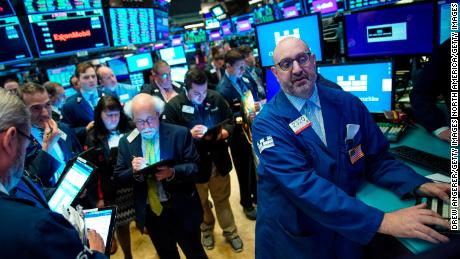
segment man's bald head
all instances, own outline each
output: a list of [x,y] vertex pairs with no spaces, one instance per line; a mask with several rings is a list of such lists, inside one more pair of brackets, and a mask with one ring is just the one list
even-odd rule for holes
[[133,98],[131,102],[131,108],[133,116],[140,111],[147,112],[158,113],[156,112],[161,113],[163,109],[164,105],[164,102],[160,99],[158,97],[154,96],[144,93],[140,93]]
[[107,87],[112,90],[117,86],[118,82],[116,76],[117,75],[114,75],[113,71],[110,67],[104,66],[102,66],[98,68],[96,72],[101,86],[103,87]]
[[279,41],[274,50],[273,57],[274,64],[277,64],[283,58],[280,58],[281,54],[282,53],[287,49],[288,49],[293,46],[304,47],[305,51],[309,51],[309,46],[302,40],[298,38],[292,37],[285,37],[285,38],[280,41]]

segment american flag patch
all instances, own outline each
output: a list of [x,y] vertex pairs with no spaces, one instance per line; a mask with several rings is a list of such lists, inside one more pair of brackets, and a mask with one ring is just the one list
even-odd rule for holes
[[364,154],[361,148],[361,144],[357,146],[348,151],[351,163],[354,164],[361,158],[365,155]]

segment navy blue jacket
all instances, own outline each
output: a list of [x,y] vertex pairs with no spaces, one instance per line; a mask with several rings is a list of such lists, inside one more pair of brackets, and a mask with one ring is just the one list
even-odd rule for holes
[[77,232],[73,226],[61,215],[42,208],[36,208],[33,204],[28,201],[10,196],[0,191],[0,230],[1,258],[76,258],[80,256],[86,255],[90,258],[107,258],[99,253],[95,253],[91,254],[85,250]]
[[[191,230],[198,228],[202,221],[203,214],[202,209],[195,186],[195,181],[198,176],[198,168],[197,163],[199,158],[190,133],[187,128],[167,123],[160,123],[159,133],[160,135],[160,159],[174,159],[176,163],[174,167],[175,171],[175,175],[173,179],[169,181],[164,180],[162,183],[165,190],[169,195],[169,200],[176,215],[180,216],[181,223],[187,228]],[[133,182],[134,198],[137,226],[142,231],[145,224],[145,213],[147,197],[147,187],[146,182],[139,182],[134,180],[131,162],[133,157],[143,157],[142,148],[141,136],[138,130],[134,129],[132,132],[127,134],[120,139],[117,165],[115,167],[115,176],[120,181]]]
[[[317,84],[324,124],[327,145],[326,147],[310,126],[296,135],[289,125],[301,116],[298,110],[292,105],[283,92],[279,92],[271,101],[266,104],[253,123],[253,145],[260,162],[258,169],[258,201],[256,229],[256,258],[362,258],[361,246],[369,242],[378,230],[383,218],[383,212],[367,205],[355,198],[360,185],[364,178],[403,197],[409,194],[417,187],[429,181],[393,157],[388,151],[389,144],[361,101],[349,93]],[[351,141],[345,141],[347,124],[359,124],[359,129]],[[354,163],[350,162],[350,150],[354,150],[355,158],[360,158]]]
[[[217,91],[225,98],[233,112],[235,116],[239,116],[241,109],[241,96],[234,86],[230,79],[228,77],[226,73],[224,73],[222,78],[217,86]],[[251,83],[250,80],[243,75],[242,80],[243,82],[252,93],[254,101],[259,101],[257,87],[254,87],[254,84]]]

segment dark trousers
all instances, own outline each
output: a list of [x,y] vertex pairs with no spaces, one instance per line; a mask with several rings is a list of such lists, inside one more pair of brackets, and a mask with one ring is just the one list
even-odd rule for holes
[[240,204],[245,208],[252,207],[252,202],[257,200],[257,183],[255,167],[252,148],[245,136],[242,130],[241,125],[236,125],[230,143],[230,149],[234,164],[238,179],[239,184],[240,196]]
[[201,234],[199,225],[191,230],[186,229],[183,225],[187,222],[181,222],[181,219],[176,215],[171,207],[166,204],[163,204],[163,210],[160,216],[155,215],[151,210],[149,205],[146,206],[146,212],[145,225],[149,233],[149,235],[160,258],[165,259],[180,259],[180,258],[176,244],[177,242],[188,259],[207,259],[207,256],[201,244]]

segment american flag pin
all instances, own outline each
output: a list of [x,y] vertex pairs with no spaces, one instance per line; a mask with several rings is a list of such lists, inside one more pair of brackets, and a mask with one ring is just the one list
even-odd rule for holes
[[348,151],[351,163],[354,164],[361,158],[365,155],[364,154],[361,148],[361,144],[359,144],[359,145],[353,148]]

